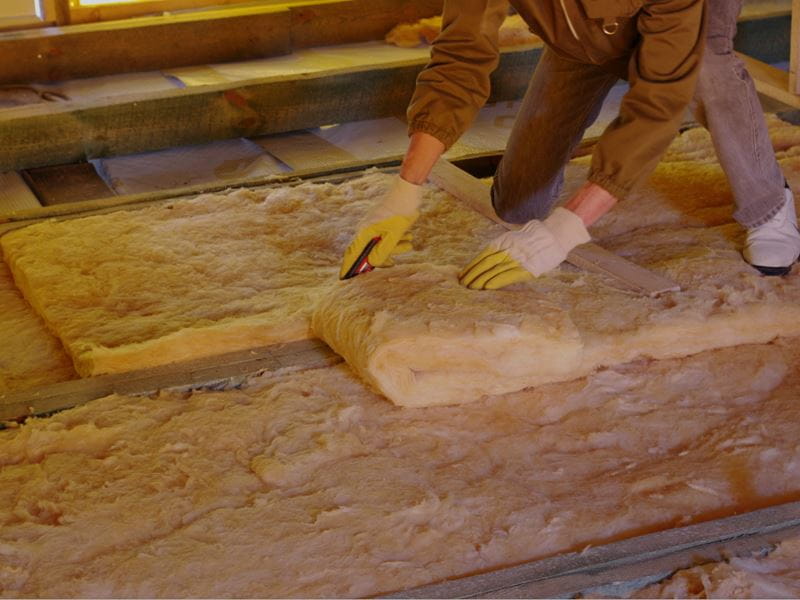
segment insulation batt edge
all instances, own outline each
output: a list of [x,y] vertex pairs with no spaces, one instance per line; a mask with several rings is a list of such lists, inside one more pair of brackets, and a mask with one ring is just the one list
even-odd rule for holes
[[[335,273],[358,218],[386,188],[391,178],[375,173],[337,185],[305,184],[286,188],[241,190],[137,210],[34,225],[2,236],[0,246],[28,302],[62,343],[83,376],[130,370],[312,336],[310,321],[315,304],[328,293],[340,293]],[[644,357],[674,356],[719,345],[768,340],[778,334],[791,335],[798,301],[797,277],[761,278],[741,260],[742,229],[732,221],[731,195],[706,133],[693,130],[677,138],[645,187],[592,228],[596,241],[608,249],[679,282],[685,291],[654,300],[638,298],[615,288],[615,282],[565,267],[524,287],[485,298],[509,298],[522,291],[574,325],[582,348],[581,365],[552,364],[536,372],[534,382],[579,376],[599,367]],[[442,191],[427,187],[420,220],[414,226],[415,250],[401,257],[390,274],[462,266],[501,230]],[[769,116],[770,131],[784,172],[792,186],[800,184],[800,129]],[[582,183],[588,159],[578,159],[568,166],[564,197]],[[464,308],[475,299],[449,287],[453,302]],[[386,297],[385,318],[400,318],[398,303]],[[480,382],[483,390],[509,389],[509,382]],[[414,304],[407,313],[411,334],[414,320],[425,307]],[[356,288],[385,276],[372,273],[352,283]],[[455,327],[474,326],[464,317]]]

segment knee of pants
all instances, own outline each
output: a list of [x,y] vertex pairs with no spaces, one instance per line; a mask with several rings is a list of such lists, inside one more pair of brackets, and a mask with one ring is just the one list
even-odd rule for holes
[[516,224],[523,224],[533,219],[543,219],[547,217],[554,201],[550,189],[528,196],[515,195],[505,192],[502,185],[498,185],[498,181],[496,178],[491,190],[492,204],[497,215],[506,222]]
[[708,51],[703,56],[702,63],[697,82],[697,91],[706,93],[713,92],[721,85],[728,81],[731,76],[739,73],[742,69],[741,62],[734,52],[729,52],[716,53]]

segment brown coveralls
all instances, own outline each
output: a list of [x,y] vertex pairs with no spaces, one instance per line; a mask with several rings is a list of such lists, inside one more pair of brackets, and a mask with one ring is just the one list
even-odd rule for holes
[[[784,202],[783,179],[771,148],[752,82],[731,48],[742,0],[708,0],[707,52],[703,56],[704,36],[703,0],[512,0],[512,5],[547,44],[521,108],[493,186],[494,207],[505,220],[518,223],[547,216],[557,196],[563,176],[563,168],[587,127],[594,121],[610,88],[621,78],[629,80],[630,89],[623,99],[618,118],[605,130],[595,149],[589,179],[621,199],[648,177],[676,133],[697,85],[694,107],[699,119],[710,129],[721,162],[731,182],[738,208],[736,218],[747,227],[758,225],[774,215]],[[431,62],[421,74],[408,113],[411,132],[425,131],[449,146],[465,131],[489,95],[489,75],[498,63],[497,31],[506,14],[505,0],[446,0],[442,33],[433,45]]]

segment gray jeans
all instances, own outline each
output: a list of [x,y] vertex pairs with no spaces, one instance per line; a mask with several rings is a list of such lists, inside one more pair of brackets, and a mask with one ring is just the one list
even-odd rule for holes
[[[530,83],[511,133],[504,156],[498,167],[492,189],[492,199],[498,215],[509,222],[522,223],[535,218],[544,218],[550,213],[562,186],[565,166],[584,133],[597,117],[607,94],[618,80],[617,76],[592,65],[569,61],[545,49]],[[718,158],[731,186],[736,207],[735,218],[745,227],[754,227],[774,216],[784,203],[784,178],[776,161],[754,85],[743,64],[732,51],[737,19],[743,0],[707,0],[707,43],[692,108],[697,118],[710,132]]]

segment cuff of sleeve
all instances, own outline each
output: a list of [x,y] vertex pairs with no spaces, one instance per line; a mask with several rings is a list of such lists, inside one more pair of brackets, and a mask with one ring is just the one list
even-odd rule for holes
[[407,181],[397,175],[394,180],[387,197],[387,203],[392,205],[392,208],[396,214],[407,215],[409,216],[417,213],[422,200],[423,189],[421,185],[414,184]]
[[630,188],[621,186],[610,177],[598,171],[591,171],[587,179],[589,181],[598,185],[613,195],[618,200],[622,200],[631,192]]
[[408,133],[410,135],[416,132],[420,132],[427,133],[436,138],[444,144],[446,150],[450,148],[457,140],[459,136],[450,131],[443,128],[429,121],[414,121],[409,124]]
[[543,223],[566,252],[579,245],[590,241],[591,237],[581,218],[573,212],[562,207],[558,207],[553,212]]

